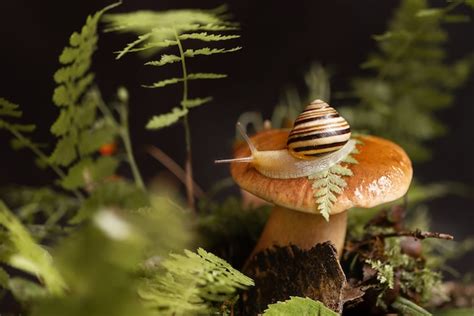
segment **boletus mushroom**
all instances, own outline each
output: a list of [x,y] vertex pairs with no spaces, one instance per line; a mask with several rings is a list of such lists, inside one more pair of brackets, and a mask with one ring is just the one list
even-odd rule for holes
[[[350,127],[339,120],[339,114],[325,103],[317,99],[306,108],[295,122],[294,130],[275,129],[265,130],[246,140],[249,144],[243,144],[236,148],[231,164],[232,177],[241,188],[275,205],[252,254],[276,245],[285,246],[292,244],[304,249],[310,249],[316,244],[331,241],[341,256],[347,228],[347,211],[354,207],[369,208],[398,199],[404,195],[408,189],[412,178],[412,167],[411,162],[404,150],[391,141],[373,136],[359,136],[360,142],[357,146],[348,138],[341,142],[341,134],[348,132],[350,137]],[[297,128],[301,128],[303,136],[297,135],[297,144],[311,155],[320,156],[331,156],[330,161],[322,161],[323,169],[340,162],[351,170],[353,175],[344,178],[347,184],[332,205],[328,221],[319,213],[312,180],[306,175],[281,178],[281,171],[278,178],[271,175],[279,172],[278,168],[284,169],[293,162],[283,153],[289,151],[290,142]],[[282,153],[276,161],[270,163],[271,174],[261,168],[260,161],[264,158],[255,159],[256,153]],[[359,151],[352,156],[359,162],[356,164],[346,164],[341,160],[353,150],[355,145]],[[307,145],[308,135],[315,135],[319,142],[324,137],[322,144]],[[336,144],[335,153],[325,154],[329,144]],[[315,124],[321,124],[326,128],[322,133]],[[294,173],[295,166],[290,166],[289,170]],[[311,115],[318,117],[325,119],[311,119]],[[292,142],[293,150],[300,151]],[[311,129],[317,130],[314,134],[308,133]]]

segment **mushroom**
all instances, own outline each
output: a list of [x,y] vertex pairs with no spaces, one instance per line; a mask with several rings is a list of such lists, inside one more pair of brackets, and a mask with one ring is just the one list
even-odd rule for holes
[[[353,176],[345,178],[347,185],[334,203],[330,212],[330,217],[327,222],[318,211],[311,180],[306,177],[283,179],[270,178],[257,171],[250,162],[231,162],[231,175],[241,188],[273,204],[274,207],[251,257],[258,252],[276,245],[283,246],[293,244],[303,249],[309,249],[319,243],[330,241],[334,244],[339,255],[342,254],[347,225],[347,210],[354,207],[369,208],[398,199],[404,195],[408,189],[412,178],[412,168],[410,160],[402,148],[390,141],[374,136],[360,136],[361,144],[357,145],[359,153],[354,155],[359,164],[348,164],[347,167],[351,169]],[[251,138],[251,142],[259,151],[287,149],[287,141],[289,130],[272,129],[259,132]],[[247,157],[251,154],[250,149],[247,145],[242,145],[235,150],[235,158]]]

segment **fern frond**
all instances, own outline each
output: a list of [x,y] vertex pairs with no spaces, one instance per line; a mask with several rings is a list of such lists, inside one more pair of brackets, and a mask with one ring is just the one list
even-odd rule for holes
[[177,62],[181,62],[181,60],[182,60],[180,56],[174,55],[162,54],[160,60],[156,61],[150,61],[146,63],[145,64],[145,65],[156,66],[161,66]]
[[148,33],[139,36],[138,39],[128,44],[127,45],[123,50],[117,52],[118,54],[116,58],[116,59],[120,59],[122,57],[126,54],[130,52],[136,51],[135,47],[139,44],[140,44],[148,40],[152,35],[152,33]]
[[60,185],[67,190],[72,190],[86,186],[88,184],[96,184],[97,182],[114,174],[118,166],[119,162],[113,157],[103,156],[94,161],[92,158],[86,158],[82,160],[70,167],[66,176],[60,180]]
[[171,254],[169,258],[162,263],[166,273],[157,274],[151,278],[147,279],[139,290],[139,295],[151,309],[163,311],[165,315],[187,315],[191,313],[204,314],[211,314],[213,310],[210,303],[215,302],[223,302],[235,296],[238,289],[244,289],[254,284],[252,280],[235,269],[222,259],[200,248],[195,253],[185,249],[185,255]]
[[[220,79],[225,78],[228,76],[226,74],[210,73],[192,73],[187,76],[188,81],[189,80],[208,79]],[[161,88],[172,84],[176,84],[184,81],[184,79],[182,78],[178,78],[174,77],[176,78],[171,78],[159,81],[154,83],[150,85],[143,85],[143,87],[148,88]]]
[[186,40],[190,39],[194,40],[198,40],[207,42],[218,41],[230,40],[235,39],[240,37],[240,35],[231,35],[211,34],[206,32],[203,32],[199,33],[190,33],[182,34],[178,36],[180,40]]
[[274,316],[297,315],[327,316],[337,316],[338,314],[325,306],[324,304],[319,301],[315,301],[309,298],[295,297],[290,297],[290,299],[283,302],[279,302],[272,304],[268,305],[268,308],[264,311],[263,316]]
[[152,117],[152,118],[148,123],[146,126],[147,129],[162,129],[160,128],[166,127],[175,123],[182,117],[188,113],[188,110],[184,108],[173,108],[172,112]]
[[188,80],[207,79],[219,79],[226,78],[227,76],[226,74],[212,73],[192,73],[188,75]]
[[66,286],[63,279],[55,267],[50,254],[33,240],[29,233],[26,229],[1,200],[0,203],[0,225],[4,227],[8,232],[7,239],[8,243],[5,244],[6,249],[2,253],[0,260],[11,266],[32,274],[37,277],[43,282],[50,293],[54,295],[58,295],[64,293]]
[[333,206],[337,199],[337,195],[342,193],[347,184],[343,177],[349,177],[353,175],[352,171],[341,163],[350,164],[354,164],[358,161],[351,155],[357,153],[357,149],[355,149],[340,163],[336,164],[328,169],[312,175],[308,176],[308,179],[312,181],[312,187],[318,210],[323,217],[328,221]]
[[198,55],[210,55],[224,53],[228,53],[237,51],[242,49],[242,47],[236,47],[229,49],[220,49],[212,48],[204,47],[206,48],[196,49],[197,50],[192,49],[188,49],[184,52],[184,56],[187,57],[194,57]]
[[143,87],[148,88],[159,88],[167,86],[167,85],[176,84],[185,80],[182,78],[169,78],[171,79],[167,79],[156,82],[151,85],[143,85]]
[[77,136],[71,135],[67,135],[58,141],[54,150],[52,154],[50,155],[49,160],[53,163],[62,166],[67,166],[71,164],[77,157],[76,145],[77,141]]
[[194,30],[212,31],[216,32],[217,31],[233,31],[241,29],[236,25],[234,24],[221,25],[217,24],[207,24],[205,25],[196,25],[191,29]]
[[211,97],[207,97],[203,98],[200,98],[188,99],[181,102],[181,105],[185,108],[192,108],[197,107],[204,104],[211,102],[214,99]]
[[[352,127],[394,140],[403,147],[413,160],[424,160],[430,158],[430,151],[423,143],[446,132],[446,128],[431,114],[436,110],[450,106],[453,100],[453,92],[465,82],[474,68],[472,58],[468,56],[449,63],[445,61],[447,34],[442,27],[443,19],[461,2],[452,2],[443,8],[430,7],[427,0],[403,0],[390,22],[387,32],[374,37],[378,46],[378,51],[370,56],[363,66],[374,72],[372,77],[356,78],[352,83],[354,93],[360,100],[359,106],[345,109],[339,111],[352,123]],[[404,126],[404,129],[394,128],[390,126]]]
[[15,117],[17,118],[22,116],[22,112],[19,109],[19,105],[13,103],[3,98],[0,98],[0,116],[6,116]]
[[51,127],[51,132],[59,138],[55,148],[49,159],[49,163],[63,166],[69,166],[77,157],[79,136],[93,124],[96,116],[96,110],[97,100],[95,100],[93,95],[87,95],[94,80],[94,74],[89,71],[92,61],[92,56],[96,48],[98,39],[97,32],[97,27],[100,19],[104,13],[112,8],[116,7],[120,3],[116,3],[105,8],[88,17],[80,32],[74,32],[69,39],[69,45],[64,49],[59,58],[60,62],[63,66],[54,73],[54,80],[58,85],[54,91],[53,97],[53,101],[56,106],[60,107],[60,115]]
[[81,156],[89,155],[99,150],[101,146],[105,144],[112,143],[119,132],[115,126],[111,125],[104,125],[99,128],[95,129],[90,129],[82,131],[79,135],[78,150]]
[[106,31],[110,31],[131,32],[141,34],[149,32],[149,30],[165,28],[175,28],[182,29],[193,28],[193,26],[217,26],[224,27],[229,24],[222,13],[211,10],[205,10],[186,9],[182,10],[172,10],[159,12],[153,11],[138,11],[129,13],[113,14],[108,14],[103,17],[106,24]]

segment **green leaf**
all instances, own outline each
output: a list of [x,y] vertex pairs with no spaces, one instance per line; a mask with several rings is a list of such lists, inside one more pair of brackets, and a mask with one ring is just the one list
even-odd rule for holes
[[183,78],[172,78],[168,79],[162,80],[161,81],[153,83],[152,85],[145,85],[142,87],[149,88],[159,88],[164,87],[171,84],[176,84],[183,81]]
[[71,113],[70,115],[71,111],[72,110],[66,109],[62,111],[61,111],[59,116],[53,124],[50,129],[50,130],[53,134],[57,136],[61,136],[65,134],[69,131],[69,128],[72,120]]
[[429,9],[425,9],[419,10],[416,14],[416,16],[420,18],[433,17],[438,17],[442,15],[443,14],[443,10],[438,8],[427,8]]
[[185,108],[192,108],[197,107],[204,104],[211,102],[214,99],[211,97],[207,97],[203,98],[199,98],[189,99],[181,102],[181,105]]
[[229,49],[221,49],[205,47],[206,48],[196,49],[197,50],[192,49],[188,49],[184,52],[184,56],[187,57],[194,57],[200,55],[210,55],[217,54],[234,52],[242,49],[242,47],[236,47]]
[[[470,316],[474,315],[474,308],[446,308],[448,309],[437,310],[436,312],[436,316]],[[474,3],[473,6],[474,8]]]
[[163,54],[160,59],[159,61],[150,61],[146,63],[145,64],[145,65],[156,66],[161,66],[181,61],[181,57],[180,57],[176,55],[171,55]]
[[188,80],[207,79],[217,79],[226,78],[227,76],[226,74],[212,73],[192,73],[188,75]]
[[30,304],[36,301],[46,298],[48,295],[47,290],[36,283],[25,279],[19,278],[12,278],[8,283],[8,287],[16,299],[24,304]]
[[22,116],[22,112],[19,109],[19,105],[13,103],[3,98],[0,98],[0,116],[20,117]]
[[158,271],[142,284],[138,292],[140,296],[150,308],[158,311],[165,310],[167,315],[211,314],[209,302],[224,302],[234,297],[238,289],[243,289],[254,285],[253,281],[234,268],[224,260],[200,248],[196,253],[186,250],[184,255],[172,254],[162,264],[165,274]]
[[398,296],[395,301],[391,306],[398,311],[402,313],[402,315],[419,316],[432,316],[432,314],[413,302],[400,296]]
[[81,205],[76,215],[70,220],[70,224],[78,224],[90,218],[99,210],[103,208],[113,207],[129,211],[133,211],[140,208],[149,207],[150,203],[148,196],[144,191],[132,184],[118,180],[107,182],[97,187],[92,193]]
[[146,126],[147,129],[160,129],[171,125],[177,122],[181,117],[185,116],[188,112],[188,111],[189,110],[180,108],[174,107],[176,108],[173,108],[172,112],[152,117],[152,118],[148,123]]
[[105,156],[103,157],[99,157],[95,162],[90,158],[86,158],[80,161],[70,168],[69,169],[67,175],[60,181],[60,185],[67,190],[72,190],[89,185],[87,184],[93,185],[107,177],[113,175],[118,166],[118,160],[112,157]]
[[309,298],[296,297],[292,297],[286,301],[268,305],[268,307],[265,311],[263,315],[266,316],[288,316],[292,315],[297,316],[337,316],[338,314],[333,311],[325,306],[324,304],[319,301],[315,301]]
[[76,159],[77,155],[75,146],[76,142],[76,138],[70,135],[62,138],[58,141],[54,150],[49,159],[52,164],[58,164],[56,165],[66,166],[72,163]]
[[235,39],[240,37],[240,35],[231,35],[211,34],[206,32],[203,32],[199,33],[193,33],[183,34],[179,35],[179,39],[182,40],[192,39],[193,40],[199,40],[208,42],[213,41],[219,41]]
[[133,51],[133,48],[137,46],[137,45],[146,41],[151,37],[152,33],[147,33],[149,34],[140,35],[137,40],[134,41],[128,44],[127,45],[123,50],[119,51],[117,56],[116,59],[120,59],[122,57],[126,54]]
[[52,258],[50,254],[33,240],[29,233],[21,223],[11,212],[1,200],[0,203],[0,225],[4,227],[8,232],[8,239],[10,243],[8,251],[3,253],[0,259],[11,266],[29,273],[39,278],[45,285],[48,290],[51,294],[62,294],[65,289],[65,284],[61,276],[55,267]]
[[3,288],[8,288],[8,284],[9,278],[10,278],[8,274],[4,269],[0,267],[0,287]]
[[465,3],[474,9],[474,0],[465,0]]
[[112,143],[115,139],[118,133],[117,127],[110,125],[104,125],[99,128],[91,130],[85,130],[80,133],[79,137],[78,150],[81,155],[87,155],[95,152],[99,150],[101,146],[105,144]]
[[[339,163],[327,169],[312,175],[308,176],[308,178],[312,183],[313,193],[317,204],[317,208],[326,221],[329,221],[329,217],[333,206],[337,199],[337,195],[342,193],[347,184],[343,177],[353,176],[353,174],[351,170]],[[351,163],[349,164],[357,163],[357,160],[352,157],[352,154],[357,152],[356,147],[349,156],[345,157],[342,163]]]
[[95,50],[98,39],[97,32],[97,27],[100,19],[104,12],[120,4],[116,3],[106,7],[92,15],[88,16],[85,24],[82,28],[80,32],[74,32],[70,37],[69,42],[69,46],[65,47],[59,58],[60,62],[63,66],[56,71],[54,75],[54,79],[58,86],[56,87],[52,98],[55,105],[61,108],[59,116],[51,128],[52,133],[59,137],[55,149],[49,158],[51,163],[63,166],[68,166],[77,158],[78,133],[89,128],[94,122],[96,115],[96,96],[87,93],[94,80],[94,74],[89,72],[92,61],[92,56]]

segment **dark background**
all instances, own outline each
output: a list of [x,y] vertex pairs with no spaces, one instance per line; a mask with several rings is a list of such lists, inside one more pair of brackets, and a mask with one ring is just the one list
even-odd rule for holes
[[[361,1],[276,1],[234,0],[227,2],[235,21],[242,23],[241,39],[232,42],[245,49],[234,54],[193,59],[188,66],[191,71],[223,72],[230,74],[228,79],[208,83],[190,82],[190,96],[214,95],[214,102],[191,112],[190,119],[192,134],[194,173],[195,180],[206,190],[216,181],[229,175],[227,167],[213,165],[213,159],[229,157],[235,122],[242,111],[259,110],[268,119],[280,95],[289,84],[304,87],[303,75],[312,61],[318,61],[330,70],[332,90],[338,92],[349,90],[349,79],[363,74],[359,66],[376,47],[371,35],[384,32],[393,10],[400,1],[365,0]],[[38,124],[35,140],[53,143],[49,128],[58,115],[58,110],[50,99],[55,86],[52,77],[59,65],[58,57],[73,31],[77,31],[83,24],[87,15],[99,10],[112,1],[0,1],[0,95],[23,106],[25,121]],[[117,87],[122,84],[129,89],[131,98],[131,131],[138,162],[145,179],[149,179],[164,168],[146,154],[144,148],[148,144],[155,144],[181,164],[184,160],[184,134],[181,124],[156,132],[147,131],[143,127],[152,115],[166,112],[178,104],[181,91],[179,86],[156,90],[141,88],[141,84],[153,82],[172,76],[177,68],[172,65],[159,69],[142,66],[143,61],[131,55],[116,62],[113,53],[132,40],[132,36],[107,33],[101,35],[93,67],[105,99],[111,99]],[[474,140],[472,129],[474,90],[474,75],[458,93],[453,108],[436,113],[448,127],[450,132],[444,137],[432,142],[435,157],[431,162],[415,165],[415,176],[424,182],[448,180],[462,182],[474,188],[473,150]],[[449,196],[430,203],[434,230],[452,233],[458,240],[473,234],[474,214],[472,197]],[[29,151],[15,152],[7,145],[9,137],[0,133],[0,185],[11,184],[37,185],[48,184],[54,178],[51,173],[35,168]],[[474,52],[474,22],[446,26],[449,32],[448,61]],[[222,1],[165,1],[127,0],[113,12],[124,12],[141,9],[160,10],[186,8],[215,8]],[[457,263],[464,271],[473,265],[474,254]],[[330,103],[336,107],[346,104],[336,99]],[[472,20],[474,14],[465,10]]]

